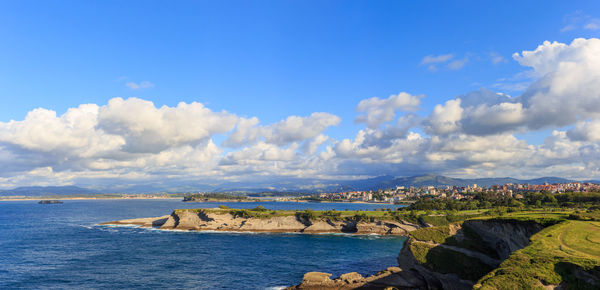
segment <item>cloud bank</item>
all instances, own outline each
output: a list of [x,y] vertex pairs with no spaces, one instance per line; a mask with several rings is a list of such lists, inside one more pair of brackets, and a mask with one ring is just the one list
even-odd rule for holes
[[[328,130],[341,124],[342,118],[328,112],[316,112],[306,116],[290,116],[272,124],[261,124],[259,116],[246,118],[228,111],[214,111],[199,102],[157,107],[153,102],[136,98],[112,98],[105,104],[81,104],[60,115],[54,111],[42,108],[33,109],[21,120],[0,123],[0,187],[6,188],[22,185],[32,185],[124,182],[134,184],[159,180],[175,182],[185,180],[209,183],[226,180],[243,182],[258,179],[303,178],[336,179],[376,176],[386,174],[405,176],[423,173],[435,173],[466,177],[504,176],[527,177],[550,175],[574,178],[600,178],[600,39],[575,39],[570,43],[544,42],[535,49],[515,53],[513,57],[534,79],[521,96],[513,97],[486,89],[471,92],[446,100],[427,112],[419,106],[424,96],[403,92],[384,98],[374,97],[362,100],[356,106],[357,115],[354,122],[363,127],[351,137],[338,139],[328,136]],[[422,65],[452,64],[454,55],[439,55],[423,58]],[[531,144],[517,136],[537,131],[550,133],[541,144]]]

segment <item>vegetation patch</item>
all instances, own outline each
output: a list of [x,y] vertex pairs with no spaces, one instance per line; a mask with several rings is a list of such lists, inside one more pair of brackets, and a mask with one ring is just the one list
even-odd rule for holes
[[449,226],[438,226],[440,227],[435,227],[423,228],[410,232],[410,236],[411,236],[417,240],[422,241],[431,241],[435,243],[445,243],[447,239],[451,237]]

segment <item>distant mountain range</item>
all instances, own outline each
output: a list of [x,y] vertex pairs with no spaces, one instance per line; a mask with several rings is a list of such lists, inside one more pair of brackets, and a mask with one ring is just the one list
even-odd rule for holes
[[39,196],[62,195],[76,195],[97,194],[101,193],[101,191],[84,188],[76,186],[33,186],[31,187],[19,187],[14,189],[8,190],[4,190],[0,191],[0,196]]
[[398,186],[412,186],[416,187],[427,186],[464,186],[476,184],[479,186],[484,186],[488,187],[494,185],[501,185],[509,183],[518,183],[522,184],[526,183],[530,184],[561,183],[575,182],[576,181],[555,177],[544,177],[532,179],[519,179],[507,177],[503,178],[484,178],[468,179],[454,178],[437,175],[429,174],[427,175],[421,175],[417,176],[396,178],[392,177],[385,180],[380,179],[379,183],[369,185],[365,184],[358,189],[365,190],[365,186],[375,189],[381,189],[390,188]]
[[[184,183],[171,186],[164,184],[155,184],[124,186],[100,189],[92,189],[75,186],[47,186],[19,187],[14,189],[0,191],[0,196],[39,196],[62,195],[82,195],[108,193],[147,193],[170,192],[195,192],[199,191],[212,192],[243,192],[247,193],[270,192],[296,193],[301,194],[320,192],[335,192],[361,190],[372,190],[394,188],[398,186],[413,187],[430,186],[464,186],[476,184],[482,186],[502,185],[507,183],[534,184],[575,182],[577,181],[555,177],[544,177],[532,179],[519,179],[507,177],[503,178],[487,178],[465,179],[430,174],[408,177],[382,176],[366,179],[347,181],[340,181],[309,179],[289,179],[271,183],[265,182],[233,182],[218,184]],[[600,183],[596,180],[589,180],[584,182]]]

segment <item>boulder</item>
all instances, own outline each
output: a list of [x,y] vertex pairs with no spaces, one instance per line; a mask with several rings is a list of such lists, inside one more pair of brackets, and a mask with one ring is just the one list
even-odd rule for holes
[[331,287],[335,284],[333,280],[330,279],[330,278],[332,274],[320,272],[309,272],[304,275],[301,286],[304,288],[313,287]]

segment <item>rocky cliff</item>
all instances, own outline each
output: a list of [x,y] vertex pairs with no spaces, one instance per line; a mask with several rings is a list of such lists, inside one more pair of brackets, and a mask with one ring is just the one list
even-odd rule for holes
[[331,274],[326,273],[312,272],[306,274],[301,284],[288,288],[293,289],[382,289],[388,287],[393,287],[399,289],[472,289],[477,280],[496,267],[513,252],[528,245],[530,237],[544,227],[539,224],[532,222],[520,222],[509,220],[470,220],[462,223],[443,227],[424,228],[411,232],[409,237],[398,257],[398,267],[393,267],[369,277],[363,277],[357,273],[350,273],[342,275],[334,280],[330,278]]

